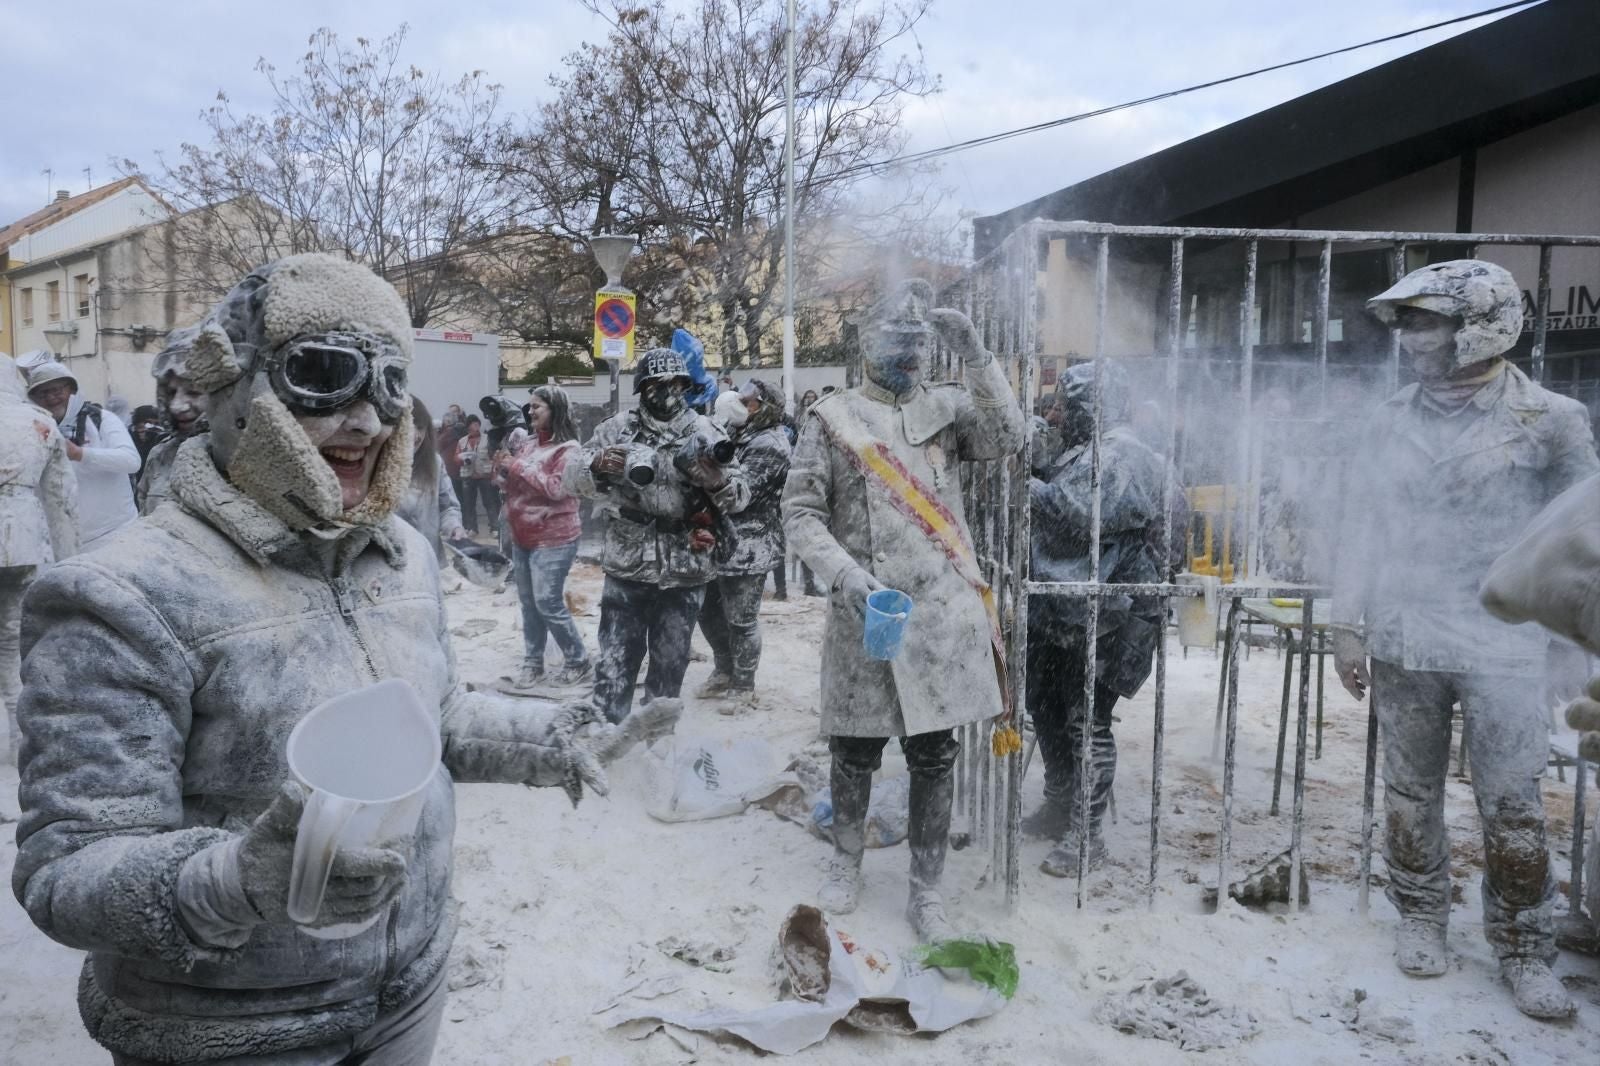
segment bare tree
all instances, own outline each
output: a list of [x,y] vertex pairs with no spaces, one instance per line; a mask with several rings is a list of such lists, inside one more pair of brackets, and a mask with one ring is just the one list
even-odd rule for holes
[[[631,268],[628,282],[662,320],[714,326],[727,365],[758,364],[779,311],[783,264],[784,8],[783,0],[702,0],[689,12],[672,11],[660,0],[639,7],[624,0],[584,0],[613,27],[604,45],[588,45],[567,59],[565,71],[551,80],[557,95],[537,114],[532,128],[510,142],[497,163],[520,188],[529,210],[552,229],[576,237],[608,229],[640,233],[659,272],[657,287],[642,286]],[[905,46],[930,0],[881,0],[875,8],[828,0],[803,6],[796,32],[797,277],[804,281],[841,253],[839,220],[847,215],[852,191],[879,161],[900,152],[906,138],[900,123],[906,102],[937,90],[937,82]]]
[[190,264],[224,264],[232,269],[207,273],[236,276],[273,257],[310,250],[337,251],[367,264],[394,282],[406,300],[413,324],[420,327],[448,312],[469,288],[462,272],[471,245],[507,224],[510,206],[497,174],[476,163],[507,138],[499,112],[500,89],[478,70],[451,81],[402,61],[407,30],[404,26],[379,42],[359,37],[347,46],[328,28],[313,33],[294,73],[284,78],[265,58],[256,65],[274,93],[267,115],[235,115],[225,94],[203,114],[210,143],[182,145],[175,161],[161,160],[160,172],[146,179],[186,220],[179,237]]

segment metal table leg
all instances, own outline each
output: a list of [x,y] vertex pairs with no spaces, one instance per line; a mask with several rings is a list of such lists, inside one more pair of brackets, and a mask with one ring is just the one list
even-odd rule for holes
[[1317,675],[1316,684],[1317,692],[1315,745],[1314,758],[1320,760],[1322,753],[1325,690],[1324,671],[1327,648],[1327,640],[1326,631],[1317,634]]
[[1274,780],[1272,798],[1269,814],[1275,817],[1279,812],[1279,803],[1285,751],[1285,746],[1294,659],[1294,638],[1292,630],[1284,630],[1285,651],[1282,696],[1280,708],[1280,718],[1277,738]]

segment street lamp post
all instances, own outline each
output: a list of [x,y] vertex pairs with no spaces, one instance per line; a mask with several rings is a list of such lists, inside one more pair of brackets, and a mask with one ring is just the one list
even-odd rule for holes
[[60,322],[46,326],[43,330],[44,337],[52,352],[58,359],[65,357],[70,358],[73,340],[78,336],[78,325],[74,322]]
[[620,284],[623,270],[637,242],[637,236],[601,234],[589,238],[589,248],[606,276],[606,283],[596,293],[595,308],[594,355],[607,364],[610,383],[610,405],[613,415],[621,412],[620,365],[631,355],[634,343],[635,294]]

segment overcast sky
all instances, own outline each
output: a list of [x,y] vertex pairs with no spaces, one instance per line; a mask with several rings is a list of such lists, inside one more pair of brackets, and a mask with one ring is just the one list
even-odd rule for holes
[[[327,24],[343,36],[382,37],[407,21],[412,62],[453,75],[480,67],[505,86],[508,108],[528,111],[548,92],[546,80],[565,54],[584,40],[603,40],[605,26],[572,0],[382,0],[271,0],[165,0],[161,5],[98,0],[64,6],[0,0],[0,19],[9,41],[5,106],[0,107],[0,225],[43,205],[51,188],[84,191],[88,166],[97,185],[111,177],[114,157],[147,161],[202,133],[197,115],[224,89],[239,109],[264,108],[265,84],[253,68],[258,57],[291,69],[312,30]],[[1496,6],[1494,0],[1350,0],[1327,4],[1253,0],[1053,0],[937,0],[917,35],[930,69],[945,80],[942,93],[913,105],[907,115],[912,149],[928,148],[1209,80]],[[955,206],[986,214],[999,211],[1468,29],[1481,20],[949,157],[943,172]]]

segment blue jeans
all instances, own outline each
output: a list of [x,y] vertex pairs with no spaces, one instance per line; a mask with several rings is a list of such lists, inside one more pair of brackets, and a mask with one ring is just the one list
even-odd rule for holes
[[512,553],[513,568],[522,614],[526,662],[543,667],[547,634],[553,635],[569,665],[583,663],[587,657],[582,638],[564,600],[564,587],[568,573],[577,553],[577,540],[567,544],[547,548],[525,549],[514,545]]

